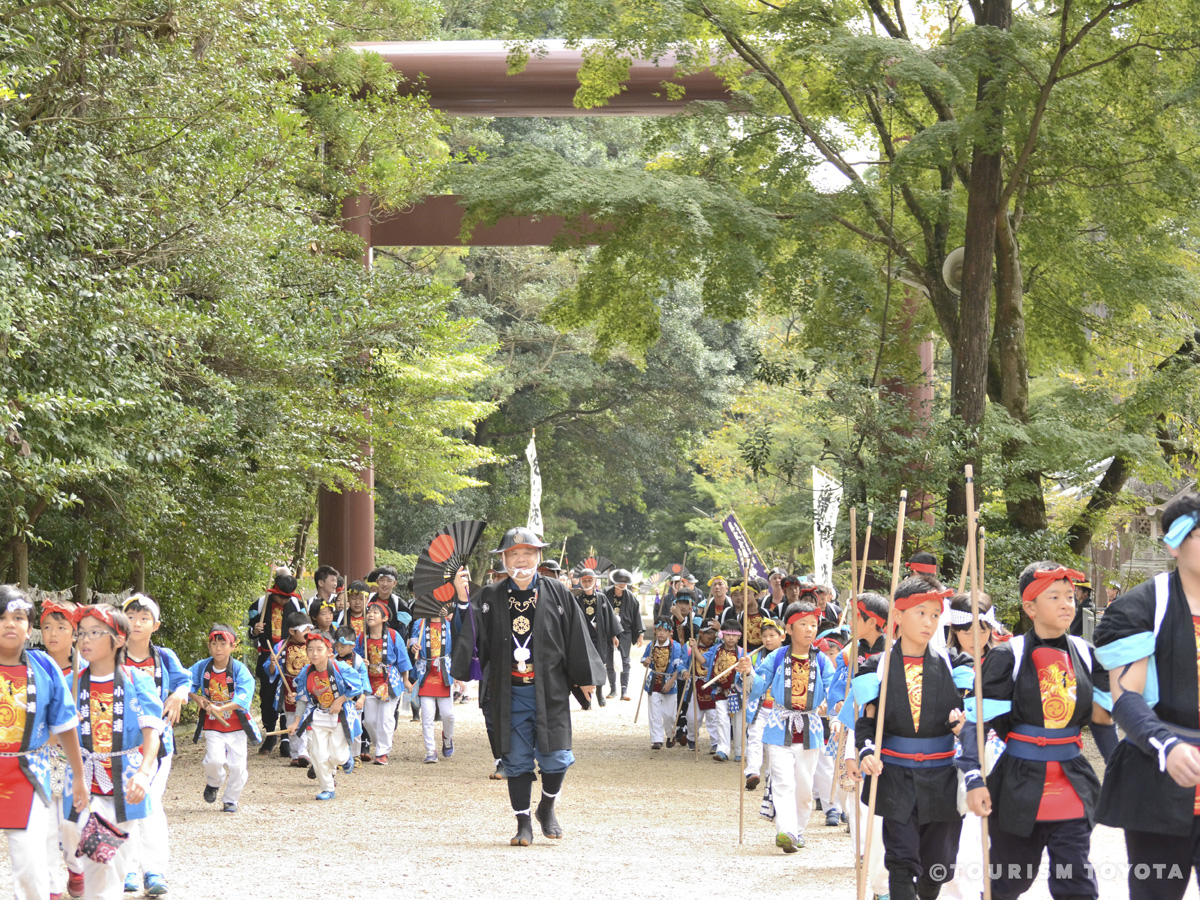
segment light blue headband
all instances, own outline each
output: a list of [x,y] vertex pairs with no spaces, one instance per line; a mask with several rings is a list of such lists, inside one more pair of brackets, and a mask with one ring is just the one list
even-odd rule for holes
[[1200,514],[1193,512],[1178,517],[1173,522],[1171,527],[1162,539],[1167,546],[1176,550],[1188,536],[1197,526],[1200,521]]

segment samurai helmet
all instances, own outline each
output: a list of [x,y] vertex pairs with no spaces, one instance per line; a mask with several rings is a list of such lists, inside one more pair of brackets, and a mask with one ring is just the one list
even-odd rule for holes
[[627,585],[633,584],[633,575],[627,569],[617,569],[609,574],[610,581],[615,584],[617,583]]
[[557,574],[561,572],[561,567],[558,561],[554,559],[544,559],[539,565],[538,569]]
[[491,552],[495,554],[502,554],[515,546],[528,546],[539,550],[549,545],[540,540],[532,530],[526,527],[515,527],[506,531],[497,549]]

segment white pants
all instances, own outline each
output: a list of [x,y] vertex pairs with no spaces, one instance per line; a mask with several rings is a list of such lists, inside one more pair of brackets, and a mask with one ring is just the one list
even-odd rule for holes
[[710,736],[710,740],[715,741],[718,752],[722,752],[728,755],[730,751],[730,719],[728,714],[726,701],[717,701],[716,708],[702,711],[704,724]]
[[435,742],[435,715],[440,710],[443,729],[443,737],[445,741],[453,741],[454,731],[454,710],[452,697],[440,697],[422,696],[420,699],[422,731],[427,755],[436,754],[437,750]]
[[169,860],[168,828],[163,799],[173,760],[173,755],[169,755],[159,761],[159,767],[150,785],[149,792],[152,802],[148,816],[137,823],[137,827],[130,833],[129,872],[136,874],[140,870],[147,874],[167,875]]
[[822,749],[819,753],[818,761],[814,779],[814,790],[817,797],[821,800],[824,811],[840,811],[840,807],[836,800],[834,793],[835,760]]
[[399,698],[383,699],[370,695],[364,702],[363,718],[373,743],[372,754],[376,757],[389,755],[393,742],[393,736],[396,725],[395,717]]
[[228,771],[222,801],[237,803],[248,779],[247,756],[247,737],[244,731],[225,733],[208,730],[204,732],[206,747],[203,765],[207,786],[220,787],[227,767]]
[[803,833],[812,810],[812,788],[820,750],[816,749],[804,750],[801,741],[789,747],[767,745],[767,759],[776,814],[775,822],[776,832],[798,837]]
[[[307,747],[307,732],[302,732],[298,730],[295,734],[288,736],[289,744],[289,755],[292,760],[308,756]],[[281,714],[280,721],[280,728],[287,728],[293,721],[298,722],[302,719],[306,711],[307,703],[303,701],[297,701],[295,712]]]
[[[882,896],[889,893],[888,874],[884,864],[884,854],[882,834],[883,817],[876,815],[874,819],[870,858],[866,862],[866,879],[868,892]],[[869,811],[867,806],[856,798],[847,804],[846,810],[851,831],[851,846],[854,845],[855,830],[859,828],[860,852],[865,848],[867,840],[867,830],[866,823]]]
[[665,734],[675,735],[675,719],[677,707],[677,695],[652,692],[649,696],[649,706],[648,717],[651,743],[663,743]]
[[[120,847],[111,861],[107,864],[98,863],[85,856],[82,860],[84,873],[84,900],[120,900],[123,896],[125,875],[129,868],[129,864],[132,840],[127,840]],[[138,821],[128,822],[117,822],[113,797],[92,795],[90,805],[90,811],[101,815],[120,830],[133,834],[138,825]],[[86,817],[81,813],[79,824],[81,831],[86,823]]]
[[332,792],[334,788],[334,774],[338,766],[346,761],[348,754],[348,744],[341,724],[336,717],[318,710],[314,715],[313,723],[308,732],[308,747],[319,790]]
[[941,895],[952,900],[979,900],[983,893],[982,872],[982,849],[981,818],[969,812],[964,816],[960,837],[955,876],[953,880],[943,885]]
[[54,829],[55,818],[48,806],[35,794],[32,800],[29,818],[25,829],[4,829],[12,871],[15,896],[18,900],[44,900],[50,893],[49,875],[51,858],[57,872],[57,841],[55,841],[55,857],[48,857],[46,834]]
[[742,735],[742,720],[741,713],[730,715],[728,708],[728,699],[717,701],[717,709],[721,711],[724,722],[728,723],[728,728],[730,732],[730,741],[733,754],[737,756],[743,756]]
[[58,858],[62,858],[69,873],[83,874],[82,863],[74,854],[78,844],[78,832],[76,824],[69,821],[62,811],[62,794],[55,794],[52,798],[46,835],[46,852],[49,868],[50,893],[64,893],[67,888],[67,879],[58,865]]
[[765,727],[765,715],[761,710],[754,722],[749,724],[747,730],[744,774],[747,778],[751,775],[759,775],[763,761],[763,747],[762,738]]

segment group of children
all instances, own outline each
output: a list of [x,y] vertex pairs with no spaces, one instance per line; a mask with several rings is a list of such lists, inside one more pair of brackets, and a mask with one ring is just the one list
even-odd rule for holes
[[[856,609],[858,646],[807,597],[798,597],[777,616],[762,613],[743,654],[743,616],[720,620],[695,616],[686,591],[657,623],[645,656],[651,750],[680,744],[694,750],[700,721],[707,726],[712,757],[727,760],[731,735],[741,735],[740,699],[746,696],[745,788],[755,790],[765,781],[763,815],[773,821],[776,845],[788,854],[804,846],[804,832],[816,799],[830,826],[845,823],[858,832],[869,884],[876,897],[921,898],[980,896],[983,883],[980,817],[989,816],[993,897],[1012,900],[1030,888],[1046,849],[1051,853],[1051,892],[1058,900],[1099,895],[1088,857],[1101,783],[1082,751],[1081,729],[1088,725],[1106,760],[1117,744],[1106,673],[1089,643],[1068,633],[1075,615],[1075,584],[1085,576],[1053,562],[1033,563],[1022,573],[1018,586],[1031,631],[1012,640],[996,620],[985,595],[978,630],[974,632],[970,595],[954,595],[935,578],[935,559],[919,553],[895,594],[891,651],[884,661],[889,612],[887,599],[871,592],[859,596]],[[982,656],[983,715],[974,713],[975,654]],[[988,751],[980,762],[976,739],[976,728],[985,728]],[[875,820],[864,821],[874,791]]]
[[[161,623],[160,605],[142,593],[130,596],[120,609],[106,604],[79,607],[67,601],[47,601],[38,612],[23,591],[0,585],[0,797],[0,825],[7,835],[17,898],[114,898],[143,889],[149,897],[168,893],[169,831],[163,799],[174,757],[174,728],[185,703],[194,702],[199,710],[193,741],[204,739],[204,800],[234,814],[248,778],[249,745],[263,742],[263,733],[250,712],[256,678],[237,657],[238,639],[233,627],[215,623],[207,634],[208,656],[186,669],[173,651],[152,643]],[[287,740],[280,747],[317,782],[316,800],[335,799],[335,770],[351,773],[358,759],[386,766],[400,697],[409,691],[420,700],[428,762],[436,762],[433,719],[443,721],[442,755],[453,755],[453,722],[450,618],[414,621],[409,648],[388,624],[387,603],[372,601],[362,611],[360,631],[354,627],[352,613],[339,628],[318,608],[315,627],[308,614],[293,609],[285,622],[286,636],[269,649],[265,680],[272,681]],[[36,625],[43,649],[28,648]],[[362,743],[364,719],[373,745]],[[64,882],[58,862],[60,853],[68,871]]]

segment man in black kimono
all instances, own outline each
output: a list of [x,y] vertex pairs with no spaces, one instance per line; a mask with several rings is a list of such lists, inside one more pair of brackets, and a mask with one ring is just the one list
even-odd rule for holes
[[[587,698],[604,678],[604,666],[588,635],[587,628],[576,601],[560,582],[536,574],[543,542],[528,528],[514,528],[507,531],[495,554],[502,556],[508,575],[503,581],[483,587],[478,593],[478,657],[486,676],[486,691],[493,727],[490,734],[494,755],[501,760],[518,829],[509,843],[525,847],[532,843],[531,794],[536,768],[541,770],[542,797],[535,813],[545,836],[558,839],[563,835],[554,809],[568,767],[573,763],[569,701],[571,686],[578,684]],[[471,641],[455,644],[452,677],[463,679],[470,677]]]
[[619,623],[618,647],[622,662],[622,669],[620,678],[621,700],[629,701],[628,686],[630,676],[630,659],[631,647],[636,646],[640,648],[643,640],[643,628],[639,602],[631,587],[633,578],[629,570],[617,569],[609,575],[613,585],[605,592]]
[[[597,590],[598,575],[591,568],[584,568],[579,573],[580,591],[576,598],[585,620],[589,635],[598,655],[604,663],[610,689],[609,698],[615,695],[616,676],[613,660],[613,651],[619,643],[618,635],[620,627],[608,598],[604,592]],[[601,707],[605,706],[604,679],[596,683],[595,697]]]
[[1176,572],[1164,572],[1117,598],[1106,610],[1095,631],[1096,657],[1109,672],[1113,702],[1112,717],[1125,733],[1107,764],[1097,815],[1099,823],[1124,829],[1129,868],[1128,884],[1130,900],[1183,898],[1200,853],[1200,648],[1200,494],[1188,493],[1169,503],[1162,513],[1163,540],[1178,564]]

